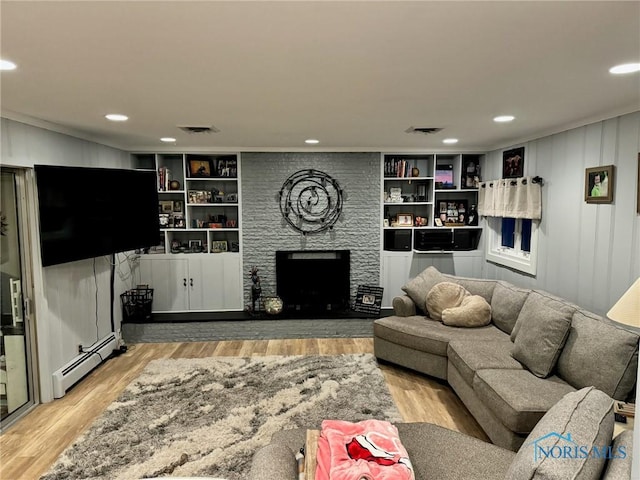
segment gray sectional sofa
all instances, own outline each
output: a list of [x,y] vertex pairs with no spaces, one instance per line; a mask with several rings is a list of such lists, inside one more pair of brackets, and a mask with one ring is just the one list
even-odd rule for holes
[[[614,427],[613,400],[607,395],[591,386],[566,395],[544,415],[517,453],[457,432],[427,423],[401,423],[396,425],[403,445],[406,449],[413,465],[416,480],[514,480],[533,479],[628,480],[631,476],[632,431],[625,431],[616,437],[612,437]],[[302,429],[280,431],[274,435],[270,444],[258,450],[254,456],[248,480],[294,480],[298,478],[295,454],[304,444],[306,431]]]
[[[621,327],[572,303],[543,291],[519,288],[506,282],[466,278],[443,274],[431,266],[403,287],[406,294],[393,300],[395,315],[374,321],[374,349],[376,357],[447,381],[493,442],[503,448],[516,451],[548,410],[568,393],[591,386],[618,400],[628,400],[634,396],[638,364],[639,333]],[[461,285],[469,294],[481,296],[490,306],[490,324],[472,328],[447,325],[429,318],[426,297],[433,287],[443,281]]]

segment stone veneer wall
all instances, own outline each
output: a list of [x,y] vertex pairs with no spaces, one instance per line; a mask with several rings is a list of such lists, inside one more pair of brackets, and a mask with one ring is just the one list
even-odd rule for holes
[[[353,302],[358,285],[379,285],[380,272],[380,153],[241,153],[242,219],[245,305],[250,304],[251,292],[250,268],[254,265],[258,266],[263,296],[276,295],[275,254],[276,250],[336,250],[347,249],[351,251],[351,277],[350,282]],[[332,231],[303,236],[284,221],[279,208],[278,193],[286,179],[294,173],[303,169],[316,169],[326,173],[337,180],[346,195],[342,215]]]

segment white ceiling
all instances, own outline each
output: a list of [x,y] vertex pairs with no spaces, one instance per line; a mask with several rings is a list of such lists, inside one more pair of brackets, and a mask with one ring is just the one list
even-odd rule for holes
[[[58,129],[127,150],[168,150],[158,139],[162,136],[177,137],[176,149],[308,150],[303,141],[313,136],[322,142],[314,149],[403,151],[430,150],[482,151],[506,147],[566,129],[640,109],[640,74],[613,76],[607,70],[616,64],[640,61],[640,1],[447,2],[359,1],[354,2],[78,1],[1,1],[1,57],[18,63],[18,70],[1,73],[2,116],[44,125],[51,121]],[[215,125],[221,132],[194,136],[180,131],[176,125]],[[408,126],[444,128],[435,135],[406,134]],[[103,118],[108,112],[126,113],[131,119],[124,123],[110,123]],[[492,117],[508,113],[518,117],[510,124],[494,124]],[[443,146],[442,138],[459,137],[456,147]]]

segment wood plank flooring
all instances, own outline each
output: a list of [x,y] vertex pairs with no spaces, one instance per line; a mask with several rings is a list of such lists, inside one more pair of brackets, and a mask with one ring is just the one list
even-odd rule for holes
[[[160,358],[193,358],[215,356],[312,355],[333,355],[355,353],[373,353],[373,340],[369,338],[342,338],[338,339],[298,339],[175,343],[150,343],[131,345],[127,353],[106,362],[80,382],[62,398],[50,403],[36,406],[28,415],[9,428],[0,438],[0,480],[37,479],[49,469],[63,450],[75,440],[119,395],[130,382],[136,378],[149,361]],[[446,383],[385,363],[380,365],[397,406],[406,422],[430,422],[489,441],[487,437],[455,394]]]

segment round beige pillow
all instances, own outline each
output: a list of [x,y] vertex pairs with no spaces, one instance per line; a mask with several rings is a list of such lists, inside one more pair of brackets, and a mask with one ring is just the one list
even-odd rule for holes
[[482,296],[474,295],[469,295],[464,298],[459,306],[445,309],[442,313],[442,322],[447,325],[461,327],[478,327],[488,325],[491,321],[491,307],[488,303]]
[[450,282],[441,282],[432,287],[428,293],[426,299],[426,307],[430,317],[437,320],[442,320],[442,312],[446,309],[460,306],[463,300],[468,294],[465,288],[458,284]]

